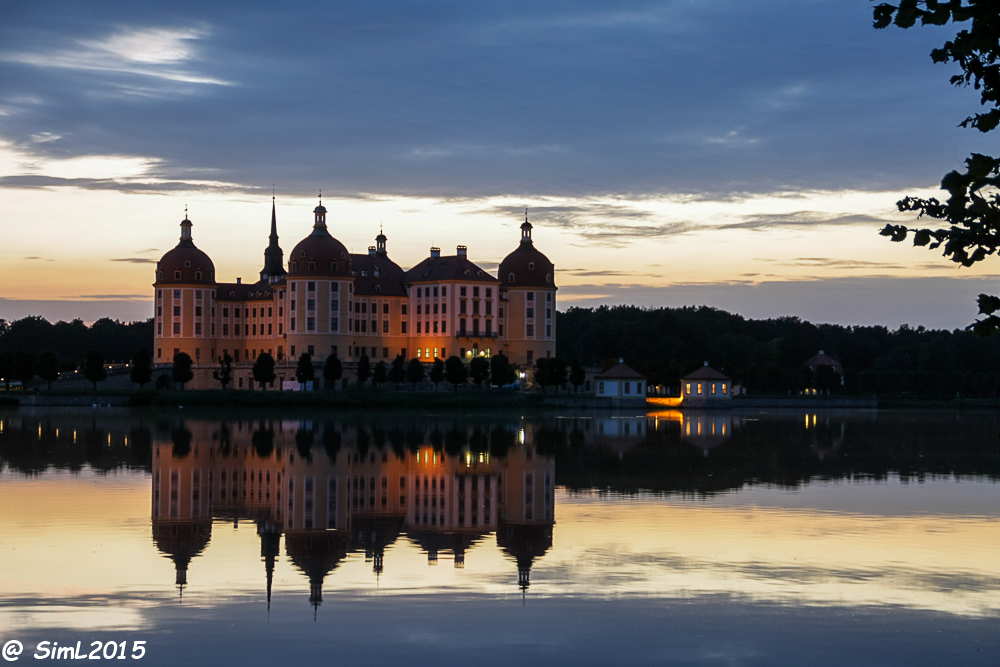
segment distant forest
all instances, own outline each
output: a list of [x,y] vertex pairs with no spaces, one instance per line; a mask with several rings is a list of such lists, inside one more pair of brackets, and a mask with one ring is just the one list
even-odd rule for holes
[[[788,393],[810,387],[853,393],[995,396],[1000,388],[1000,336],[984,338],[963,330],[949,331],[907,327],[816,325],[794,317],[754,320],[709,307],[661,308],[651,309],[629,306],[574,308],[557,313],[557,355],[568,362],[577,360],[586,366],[606,367],[621,358],[648,376],[652,384],[666,385],[676,392],[681,378],[707,361],[754,393]],[[67,368],[82,364],[89,350],[100,350],[108,363],[128,362],[139,348],[153,348],[153,320],[126,323],[104,318],[88,326],[80,320],[52,323],[41,317],[33,316],[11,322],[0,320],[0,353],[53,351]],[[846,382],[820,383],[819,378],[803,368],[803,363],[821,350],[844,365]]]
[[70,322],[60,321],[54,324],[39,316],[30,316],[10,322],[0,319],[0,353],[28,352],[36,355],[45,351],[55,352],[63,364],[63,368],[76,367],[83,363],[89,351],[99,350],[107,363],[128,363],[140,347],[152,352],[153,340],[153,319],[127,323],[105,318],[96,321],[89,327],[81,320],[77,319]]
[[984,338],[963,330],[947,331],[903,326],[893,331],[883,326],[815,325],[795,317],[755,320],[708,307],[663,308],[649,309],[631,306],[572,308],[557,315],[557,349],[560,357],[579,360],[586,366],[606,366],[622,358],[655,383],[679,390],[679,379],[706,362],[743,384],[752,393],[785,393],[816,385],[817,378],[801,365],[821,350],[844,365],[845,385],[831,384],[829,390],[856,393],[994,396],[1000,388],[1000,336]]

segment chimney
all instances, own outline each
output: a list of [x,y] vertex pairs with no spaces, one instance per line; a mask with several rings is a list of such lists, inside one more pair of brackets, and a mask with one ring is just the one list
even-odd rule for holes
[[241,284],[241,277],[237,277],[236,280],[236,284]]
[[369,256],[375,256],[376,254],[376,246],[369,246],[368,248],[368,252]]
[[439,258],[440,256],[440,248],[438,247],[431,247],[430,250],[430,257],[433,258]]
[[704,366],[709,366],[709,362],[707,360],[705,361],[704,362]]
[[824,355],[824,351],[823,350],[819,350],[819,355]]
[[458,245],[457,248],[457,255],[460,257],[466,257],[467,255],[467,246],[463,245]]
[[619,363],[622,364],[624,363],[624,360],[621,356],[619,359]]

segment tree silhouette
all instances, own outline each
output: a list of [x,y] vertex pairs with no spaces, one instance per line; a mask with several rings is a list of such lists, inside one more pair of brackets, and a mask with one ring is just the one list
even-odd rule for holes
[[[1000,245],[1000,159],[974,152],[965,162],[965,172],[951,171],[942,178],[941,188],[949,194],[943,203],[936,198],[907,197],[896,203],[900,212],[916,212],[919,218],[926,217],[946,223],[949,227],[936,229],[910,229],[904,225],[887,224],[880,234],[900,243],[912,232],[914,246],[926,246],[930,249],[943,248],[943,255],[967,268],[995,253]],[[873,9],[874,27],[881,30],[892,24],[905,30],[917,24],[939,26],[954,23],[969,23],[956,36],[930,52],[933,63],[957,63],[962,71],[949,79],[952,84],[961,87],[972,85],[980,93],[980,104],[989,110],[968,117],[960,123],[961,127],[974,128],[983,133],[991,131],[1000,123],[1000,17],[995,0],[903,0],[897,5],[882,3]],[[981,293],[978,300],[980,314],[988,316],[969,326],[979,335],[991,335],[1000,330],[1000,317],[994,315],[1000,308],[1000,298]]]
[[476,356],[470,361],[469,368],[469,374],[476,386],[482,386],[483,382],[488,379],[490,371],[490,362],[485,356]]
[[508,358],[501,351],[490,359],[490,369],[491,385],[500,386],[510,384],[507,380],[511,370],[510,364]]
[[259,354],[252,368],[252,375],[254,380],[261,385],[262,389],[266,391],[268,384],[272,383],[276,379],[275,366],[275,360],[269,353],[264,352]]
[[223,390],[226,390],[228,384],[232,381],[233,375],[233,359],[226,351],[223,356],[218,358],[219,368],[213,371],[213,378],[221,384]]
[[407,381],[413,384],[414,392],[416,389],[416,385],[424,379],[425,375],[425,371],[423,365],[418,358],[412,358],[407,368],[406,377]]
[[312,359],[310,354],[307,352],[300,355],[298,360],[295,375],[298,382],[303,384],[314,380],[315,376],[315,371],[312,363]]
[[435,359],[431,369],[429,377],[431,382],[433,382],[435,386],[435,391],[437,391],[439,383],[445,380],[445,362],[438,358]]
[[186,383],[190,382],[194,376],[192,368],[193,362],[190,356],[184,352],[179,352],[174,355],[172,374],[172,380],[181,384],[182,391],[185,387]]
[[59,363],[57,355],[51,351],[46,351],[40,354],[36,362],[36,370],[39,378],[47,383],[48,390],[51,391],[52,382],[58,378],[59,374]]
[[453,385],[456,393],[459,385],[465,383],[468,377],[468,369],[459,357],[455,356],[450,356],[445,363],[445,376],[447,381]]
[[134,354],[130,366],[130,380],[134,383],[139,385],[141,390],[145,384],[150,382],[152,378],[152,360],[149,350],[144,347],[139,347]]
[[35,376],[35,366],[36,356],[34,353],[24,350],[18,350],[14,356],[14,375],[15,379],[21,382],[25,388]]
[[105,380],[108,374],[105,365],[104,355],[98,350],[93,350],[87,353],[86,360],[84,366],[84,375],[88,380],[92,382],[94,391],[97,391],[97,383]]
[[373,384],[376,388],[387,381],[388,377],[388,365],[383,361],[381,359],[375,367],[372,379]]
[[330,354],[325,363],[323,369],[324,387],[330,389],[335,388],[336,382],[342,378],[343,374],[343,367],[339,358],[334,354]]
[[371,376],[371,367],[369,359],[367,355],[363,354],[362,355],[357,364],[357,381],[359,386],[363,386]]
[[579,387],[585,383],[586,379],[586,375],[582,365],[580,364],[579,360],[576,359],[572,362],[569,374],[569,382],[574,386],[574,393],[578,393]]
[[389,371],[389,380],[395,384],[398,392],[400,384],[406,381],[407,374],[406,371],[406,360],[400,353],[394,360]]

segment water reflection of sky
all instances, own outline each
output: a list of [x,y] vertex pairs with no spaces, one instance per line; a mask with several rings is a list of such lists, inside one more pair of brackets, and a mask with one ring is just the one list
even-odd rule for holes
[[[155,476],[179,465],[190,478],[196,445],[202,458],[218,449],[212,425],[189,424],[191,452],[178,458],[170,429],[151,439],[149,469],[136,465],[17,472],[7,455],[0,484],[0,637],[82,639],[124,633],[133,638],[150,637],[152,664],[252,664],[316,658],[334,641],[342,658],[375,662],[535,662],[713,664],[889,664],[995,664],[1000,603],[1000,564],[993,553],[1000,540],[1000,486],[976,468],[992,474],[992,458],[980,460],[967,449],[962,475],[897,473],[856,469],[847,477],[804,477],[792,486],[751,480],[712,494],[555,488],[553,524],[541,510],[525,523],[525,473],[538,477],[561,461],[579,468],[606,449],[621,475],[629,475],[629,458],[657,450],[654,425],[629,439],[593,432],[576,455],[567,436],[564,449],[538,453],[539,425],[517,429],[505,457],[471,461],[472,425],[459,453],[439,457],[456,464],[441,476],[451,479],[474,468],[492,476],[493,515],[486,525],[413,526],[414,512],[388,506],[386,513],[405,517],[397,536],[362,535],[383,525],[351,509],[347,489],[338,498],[353,537],[323,555],[332,565],[322,578],[322,603],[316,604],[295,538],[315,535],[319,526],[289,528],[286,501],[239,510],[233,503],[211,512],[209,540],[187,563],[182,598],[177,584],[178,566],[163,554],[156,513]],[[357,434],[346,427],[333,460],[320,448],[323,431],[317,428],[311,464],[303,462],[296,421],[264,457],[244,451],[251,470],[284,446],[283,480],[301,471],[353,477],[391,468],[393,481],[407,474],[411,489],[423,466],[436,465],[432,447],[355,462]],[[709,474],[720,474],[743,445],[738,422],[731,441],[709,452]],[[514,521],[551,529],[550,540],[512,544],[503,527]],[[268,607],[264,525],[277,534]],[[943,457],[914,435],[907,443],[932,459]],[[996,438],[991,418],[965,435]],[[454,533],[471,535],[460,552],[448,547]],[[249,428],[230,445],[249,444],[254,429]],[[849,419],[841,448],[853,452]],[[530,586],[525,577],[524,549],[530,551]],[[519,478],[515,502],[508,481]]]

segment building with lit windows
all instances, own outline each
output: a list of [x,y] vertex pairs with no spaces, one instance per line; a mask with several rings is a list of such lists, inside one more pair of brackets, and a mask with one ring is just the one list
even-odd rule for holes
[[454,255],[443,255],[440,248],[431,247],[429,257],[405,271],[388,256],[387,237],[380,232],[366,254],[353,254],[328,231],[326,210],[321,203],[314,209],[314,230],[294,247],[286,261],[278,240],[276,212],[272,201],[271,229],[258,282],[218,282],[210,255],[195,247],[189,217],[182,220],[180,243],[161,258],[156,267],[154,360],[157,365],[170,365],[176,353],[186,352],[194,362],[194,387],[216,387],[211,371],[226,353],[234,359],[234,388],[253,387],[250,369],[260,353],[269,353],[278,361],[276,385],[293,378],[296,358],[308,352],[319,367],[333,354],[349,369],[365,355],[373,363],[394,360],[397,356],[429,362],[457,355],[464,360],[503,353],[517,366],[530,368],[538,358],[555,356],[556,290],[554,264],[533,245],[532,226],[525,216],[519,246],[500,263],[497,277],[470,261],[466,245],[458,246]]
[[732,389],[732,380],[722,373],[710,367],[706,361],[702,367],[681,379],[681,404],[685,407],[731,407]]

